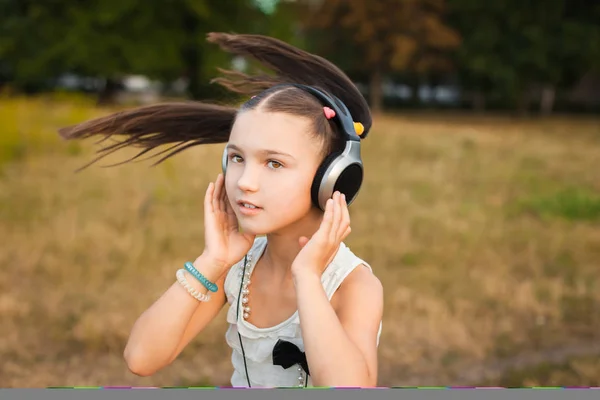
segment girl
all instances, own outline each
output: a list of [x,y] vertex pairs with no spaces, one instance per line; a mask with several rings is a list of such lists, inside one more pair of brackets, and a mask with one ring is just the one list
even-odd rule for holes
[[[99,158],[126,146],[137,146],[143,149],[135,158],[163,144],[174,144],[160,161],[191,146],[207,143],[227,143],[223,159],[223,172],[208,187],[204,199],[205,247],[199,256],[176,272],[176,280],[161,297],[144,312],[134,324],[124,354],[129,369],[139,376],[148,376],[172,363],[190,341],[203,331],[225,304],[229,304],[226,340],[232,351],[233,374],[230,383],[237,387],[328,386],[370,387],[377,384],[377,348],[380,334],[383,303],[382,286],[367,263],[353,254],[343,241],[351,232],[348,205],[359,188],[362,174],[355,171],[345,177],[344,189],[323,197],[323,187],[314,184],[324,176],[319,168],[328,156],[359,142],[353,131],[354,143],[344,135],[350,125],[363,139],[371,126],[371,115],[365,100],[346,75],[330,62],[269,37],[213,33],[208,35],[209,41],[234,54],[252,57],[273,70],[276,75],[250,76],[230,70],[214,81],[235,92],[252,97],[238,109],[196,102],[163,104],[138,108],[62,129],[60,134],[67,139],[120,135],[124,140],[103,147]],[[330,99],[331,95],[337,97],[343,104]],[[344,116],[344,105],[351,113]]]

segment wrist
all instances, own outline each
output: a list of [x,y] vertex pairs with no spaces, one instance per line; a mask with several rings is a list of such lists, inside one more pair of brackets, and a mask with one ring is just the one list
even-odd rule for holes
[[205,254],[202,254],[192,263],[195,268],[207,279],[211,282],[216,282],[222,275],[226,267],[225,263],[216,260]]
[[292,267],[292,278],[295,285],[297,285],[300,283],[308,282],[312,281],[321,283],[321,277],[316,271],[311,268],[297,268]]
[[199,293],[204,294],[209,294],[209,290],[188,271],[184,269],[183,274],[183,276],[185,280],[185,282]]

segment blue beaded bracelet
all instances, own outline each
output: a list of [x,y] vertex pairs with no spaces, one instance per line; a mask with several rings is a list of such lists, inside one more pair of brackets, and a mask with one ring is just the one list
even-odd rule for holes
[[211,282],[205,277],[195,268],[191,262],[186,262],[184,265],[185,269],[191,274],[204,286],[210,291],[213,292],[217,292],[218,288],[216,284]]

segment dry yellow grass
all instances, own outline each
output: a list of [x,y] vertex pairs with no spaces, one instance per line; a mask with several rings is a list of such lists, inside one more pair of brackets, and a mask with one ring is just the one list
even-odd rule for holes
[[[526,370],[525,376],[503,374],[485,383],[552,384],[600,385],[600,371],[596,361],[568,357],[600,349],[587,346],[598,342],[600,327],[600,148],[600,121],[563,118],[523,121],[499,117],[422,116],[376,116],[374,130],[364,144],[364,159],[367,170],[365,186],[351,210],[353,232],[346,242],[355,252],[373,265],[385,288],[385,314],[380,349],[380,386],[473,384],[488,375],[476,371],[494,370],[506,359],[542,359],[556,349],[575,349],[563,352],[567,367]],[[133,321],[173,282],[175,269],[203,249],[202,200],[207,183],[219,172],[220,145],[192,149],[160,166],[148,169],[149,162],[112,168],[94,166],[77,174],[73,171],[92,158],[93,143],[69,144],[58,140],[55,128],[105,112],[81,103],[58,101],[0,99],[0,270],[0,387],[141,385],[227,385],[230,373],[230,354],[223,337],[226,326],[222,315],[170,367],[146,379],[129,374],[122,359],[122,351]],[[125,159],[124,152],[110,160]]]

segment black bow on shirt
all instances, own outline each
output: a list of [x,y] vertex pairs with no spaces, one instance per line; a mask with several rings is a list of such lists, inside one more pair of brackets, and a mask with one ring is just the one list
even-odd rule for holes
[[273,365],[279,365],[286,369],[298,363],[308,375],[310,375],[307,361],[305,353],[300,350],[297,346],[290,342],[282,340],[278,340],[273,349]]

